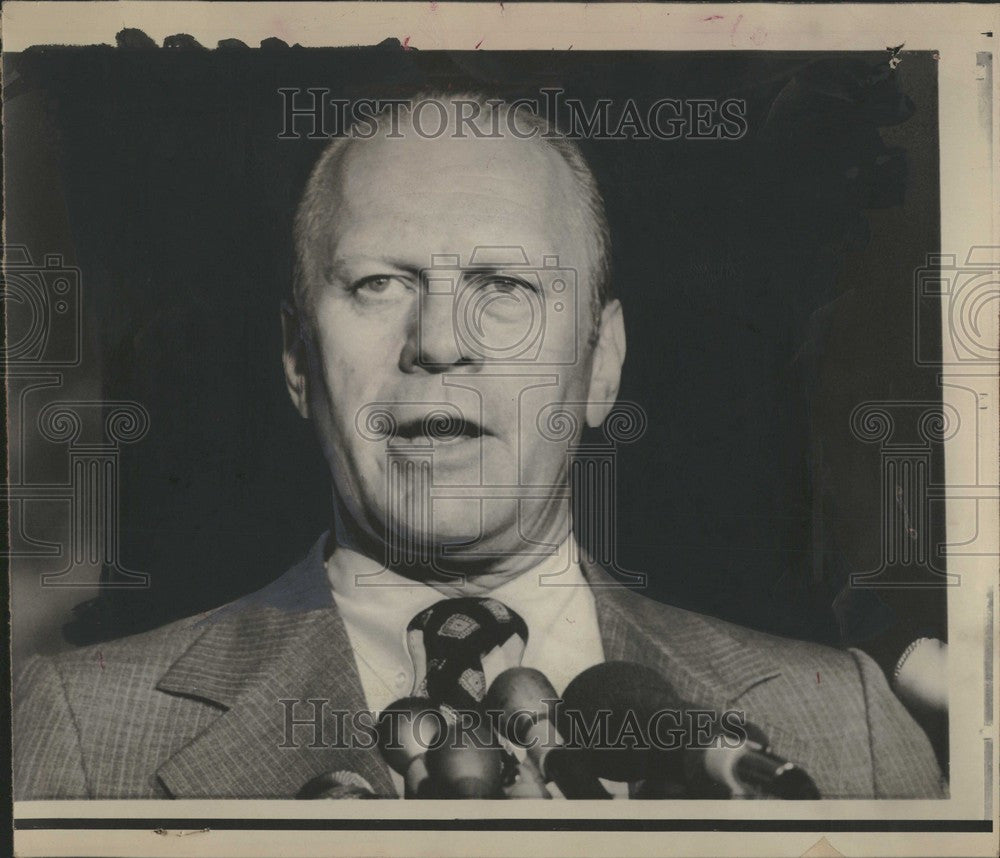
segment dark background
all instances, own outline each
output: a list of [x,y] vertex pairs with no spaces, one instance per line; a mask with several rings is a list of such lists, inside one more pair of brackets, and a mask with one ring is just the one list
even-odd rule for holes
[[[906,52],[890,74],[887,54],[486,52],[416,52],[390,43],[367,49],[42,48],[4,57],[7,242],[62,256],[82,271],[85,328],[84,363],[66,376],[66,387],[99,398],[136,400],[151,412],[150,434],[122,452],[120,539],[124,565],[150,575],[147,589],[53,592],[37,588],[38,563],[15,565],[15,655],[120,636],[225,602],[268,582],[303,554],[328,523],[328,475],[310,430],[287,401],[280,366],[279,302],[290,289],[290,222],[298,194],[323,142],[277,139],[284,119],[278,88],[324,86],[349,98],[401,93],[423,87],[480,88],[511,97],[558,85],[584,99],[745,98],[750,131],[739,141],[584,141],[606,198],[614,241],[614,285],[625,306],[629,344],[621,397],[641,404],[650,418],[645,438],[619,451],[618,563],[649,574],[648,595],[776,633],[867,648],[886,666],[916,633],[944,634],[943,591],[869,591],[843,599],[847,574],[879,567],[881,531],[879,450],[852,437],[848,417],[856,404],[876,398],[940,400],[932,369],[914,365],[912,274],[939,245],[936,64],[931,54]],[[36,475],[64,468],[65,450],[29,442]],[[33,526],[57,535],[66,529],[55,514]]]

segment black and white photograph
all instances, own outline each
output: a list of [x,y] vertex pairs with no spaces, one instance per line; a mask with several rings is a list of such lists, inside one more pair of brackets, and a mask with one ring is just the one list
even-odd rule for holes
[[468,855],[473,854],[996,855],[995,626],[998,554],[997,381],[1000,245],[996,223],[995,6],[840,7],[640,4],[291,3],[8,3],[3,11],[3,289],[14,824],[17,855]]

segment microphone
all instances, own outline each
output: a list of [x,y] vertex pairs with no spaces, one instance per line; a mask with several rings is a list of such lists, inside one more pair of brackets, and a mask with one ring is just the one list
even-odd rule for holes
[[[564,692],[564,720],[577,713],[587,725],[598,725],[599,747],[588,749],[588,759],[594,774],[611,780],[630,781],[665,779],[672,782],[680,778],[688,787],[724,789],[730,797],[750,795],[758,789],[774,797],[789,799],[818,799],[820,795],[813,781],[803,769],[771,752],[765,734],[752,724],[731,725],[727,731],[714,722],[699,731],[709,742],[692,747],[684,725],[675,723],[667,743],[658,735],[665,714],[679,719],[692,708],[681,700],[658,672],[633,662],[613,661],[590,667],[575,678]],[[629,735],[629,744],[612,743],[611,739]]]
[[473,726],[460,728],[454,723],[449,726],[444,742],[429,749],[426,754],[426,764],[432,786],[426,797],[468,799],[485,799],[500,798],[503,779],[504,753],[488,724],[479,721]]
[[940,714],[947,712],[948,698],[947,667],[947,644],[938,639],[921,637],[910,643],[897,660],[893,670],[892,685],[898,697],[911,712]]
[[545,779],[529,756],[519,762],[511,754],[511,759],[518,764],[512,769],[512,779],[509,783],[505,777],[503,788],[503,796],[508,799],[536,799],[549,800],[553,797],[546,787]]
[[740,746],[733,748],[724,746],[686,750],[685,769],[690,781],[696,782],[700,778],[704,782],[727,789],[731,798],[751,796],[754,788],[762,790],[773,798],[793,800],[820,799],[820,795],[813,781],[803,769],[773,753],[768,739],[760,728],[750,722],[743,725],[746,737]]
[[948,741],[948,645],[940,639],[923,637],[915,640],[906,648],[897,660],[892,673],[891,687],[914,719],[928,736],[942,769],[947,769]]
[[322,774],[315,777],[306,783],[296,795],[296,799],[306,799],[310,800],[321,799],[331,800],[354,799],[374,799],[378,798],[368,781],[356,773],[349,771],[337,771]]
[[404,697],[391,704],[380,714],[377,725],[378,745],[384,759],[389,766],[404,779],[404,798],[424,798],[430,784],[425,753],[439,740],[444,719],[428,698],[420,697]]
[[502,715],[501,731],[512,744],[524,748],[546,782],[553,782],[567,799],[611,799],[610,795],[590,771],[580,751],[567,748],[552,719],[550,709],[558,700],[558,695],[544,674],[534,668],[514,667],[501,672],[491,685],[483,704],[484,710],[491,714],[496,712]]

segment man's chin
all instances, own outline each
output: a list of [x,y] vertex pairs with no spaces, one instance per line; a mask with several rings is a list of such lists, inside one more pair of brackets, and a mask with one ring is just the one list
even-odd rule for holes
[[502,539],[500,534],[516,532],[516,502],[507,501],[501,506],[495,501],[488,502],[473,498],[463,499],[435,499],[431,507],[431,515],[407,516],[397,519],[389,530],[397,544],[388,547],[396,554],[417,554],[446,563],[450,559],[475,563],[476,558],[499,557],[516,550],[516,546],[505,545],[509,540]]

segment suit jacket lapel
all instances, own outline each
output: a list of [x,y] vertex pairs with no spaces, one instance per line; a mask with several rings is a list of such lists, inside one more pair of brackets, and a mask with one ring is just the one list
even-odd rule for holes
[[[585,559],[580,565],[593,590],[606,660],[633,661],[651,667],[666,679],[680,698],[693,706],[721,712],[728,709],[742,710],[746,694],[762,684],[780,681],[783,665],[762,642],[762,636],[756,636],[752,642],[744,639],[749,631],[718,619],[658,602],[617,584],[605,570]],[[746,718],[764,731],[777,751],[789,759],[801,761],[809,758],[810,741],[795,732],[794,725],[774,722],[771,711],[747,711]]]
[[670,683],[681,697],[692,703],[722,699],[731,702],[757,684],[780,676],[781,667],[758,648],[749,648],[730,632],[738,628],[715,618],[661,603],[614,583],[609,574],[597,565],[585,560],[582,564],[584,574],[593,589],[606,659],[636,661],[658,670]]
[[[156,685],[161,691],[200,699],[218,707],[223,712],[205,731],[162,764],[156,774],[174,797],[250,797],[291,798],[310,778],[327,771],[350,770],[364,777],[380,795],[395,795],[390,773],[367,735],[351,728],[350,716],[367,708],[348,635],[333,601],[324,569],[324,536],[305,559],[271,585],[199,620],[206,629]],[[298,721],[322,712],[321,728],[286,725],[290,711]],[[344,728],[369,747],[353,748]],[[347,720],[337,718],[336,712],[348,712]]]

